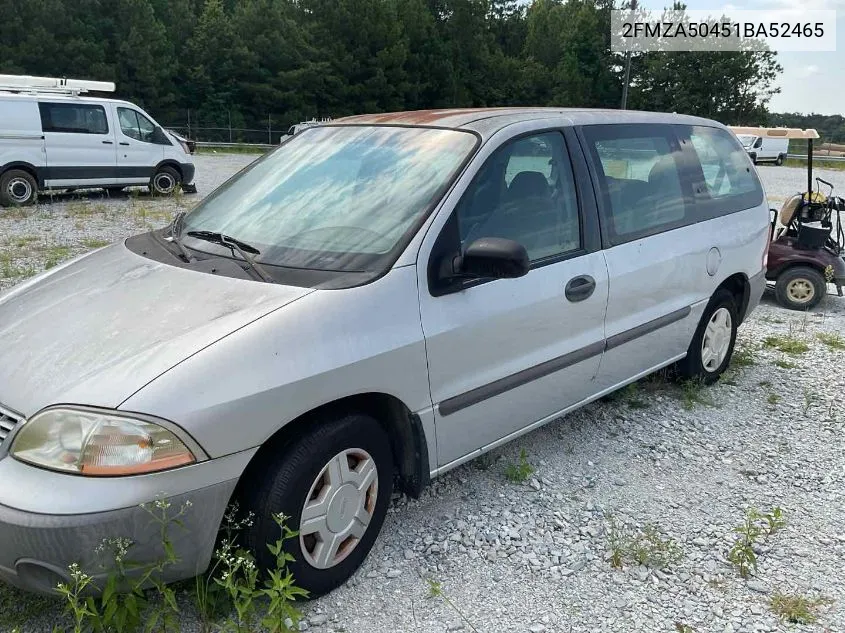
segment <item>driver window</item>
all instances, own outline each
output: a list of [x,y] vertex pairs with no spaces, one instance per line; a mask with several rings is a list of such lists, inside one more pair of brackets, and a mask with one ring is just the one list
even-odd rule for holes
[[549,132],[517,139],[503,146],[490,156],[463,197],[456,210],[462,250],[480,237],[499,237],[515,240],[525,247],[532,262],[567,253],[581,247],[579,214],[573,174],[563,137],[559,132]]
[[119,123],[122,133],[127,136],[136,140],[149,143],[153,142],[155,127],[153,123],[143,115],[132,109],[119,107],[117,110]]

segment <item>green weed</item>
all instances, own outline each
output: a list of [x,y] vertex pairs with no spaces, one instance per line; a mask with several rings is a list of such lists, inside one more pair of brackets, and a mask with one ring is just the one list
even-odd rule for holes
[[83,246],[89,249],[94,249],[101,248],[108,245],[110,242],[104,240],[93,238],[87,238],[82,241]]
[[788,335],[773,335],[765,338],[763,342],[764,346],[769,348],[773,348],[787,354],[794,355],[802,354],[809,350],[809,345],[804,341],[794,336]]
[[829,604],[833,601],[823,597],[812,599],[801,595],[776,593],[772,597],[770,603],[771,610],[782,619],[788,622],[796,624],[814,624],[817,620],[816,611],[818,607]]
[[658,529],[653,524],[648,524],[640,530],[633,531],[624,525],[619,523],[612,515],[606,515],[605,534],[608,546],[608,560],[613,568],[622,568],[626,562],[656,569],[667,569],[677,562],[682,558],[682,551],[674,540],[668,537],[662,537]]
[[714,407],[715,403],[705,390],[706,386],[702,380],[692,379],[683,382],[680,386],[680,392],[679,397],[683,408],[687,410],[692,410],[698,404]]
[[747,578],[752,570],[757,571],[757,556],[754,550],[754,546],[761,536],[767,538],[785,526],[785,520],[781,509],[777,507],[770,512],[762,514],[753,508],[747,509],[743,523],[738,526],[733,530],[737,537],[727,556],[727,560],[733,564],[742,578]]
[[836,333],[830,332],[817,333],[817,338],[830,349],[840,350],[845,349],[845,338]]
[[778,367],[784,369],[794,369],[797,365],[785,359],[775,359],[774,364]]
[[506,466],[505,475],[508,480],[514,483],[524,483],[535,471],[534,467],[528,462],[525,448],[520,451],[519,461],[516,463],[510,463]]

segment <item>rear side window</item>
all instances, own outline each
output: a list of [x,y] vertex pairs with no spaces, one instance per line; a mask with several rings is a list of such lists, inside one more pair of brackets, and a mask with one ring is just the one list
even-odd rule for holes
[[721,129],[702,126],[686,127],[696,160],[692,170],[696,173],[695,193],[697,206],[702,208],[704,219],[753,207],[762,202],[762,188],[744,149],[731,133]]
[[109,130],[105,109],[101,106],[92,104],[72,103],[60,103],[40,102],[39,107],[43,131],[61,133],[102,134],[107,134]]
[[681,173],[681,152],[679,144],[669,126],[653,125],[602,125],[584,127],[584,133],[588,142],[588,148],[597,171],[603,204],[604,220],[611,244],[618,244],[688,224],[685,190]]

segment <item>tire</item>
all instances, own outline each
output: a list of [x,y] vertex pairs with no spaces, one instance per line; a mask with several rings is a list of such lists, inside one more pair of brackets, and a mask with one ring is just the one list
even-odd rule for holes
[[38,187],[36,179],[29,173],[22,170],[14,169],[4,172],[0,178],[0,205],[5,206],[25,206],[34,204],[37,199],[38,193]]
[[181,177],[175,169],[169,166],[163,166],[157,170],[150,181],[149,187],[152,195],[160,196],[171,195],[181,183]]
[[823,275],[817,270],[808,266],[795,266],[787,269],[778,276],[775,286],[775,293],[778,303],[784,307],[794,310],[807,310],[817,306],[827,293],[827,283]]
[[[705,384],[714,384],[729,365],[735,344],[738,324],[738,312],[734,295],[725,289],[720,289],[713,295],[704,312],[688,349],[686,357],[677,364],[677,372],[681,378],[701,380]],[[705,341],[707,345],[707,353],[705,353]],[[708,330],[712,322],[714,327]],[[715,352],[715,357],[711,356]]]
[[757,155],[755,154],[750,154],[750,156],[751,160],[754,165],[757,165]]
[[775,162],[776,165],[779,166],[783,165],[784,160],[784,156],[781,154],[779,154]]
[[[280,532],[271,514],[282,512],[288,517],[288,527],[301,531],[300,535],[285,542],[286,550],[296,559],[288,565],[297,586],[307,590],[311,599],[323,595],[344,583],[361,565],[374,544],[385,518],[393,488],[393,458],[389,438],[380,424],[370,416],[352,413],[334,418],[325,419],[279,450],[269,451],[251,469],[241,495],[245,509],[252,512],[256,518],[246,534],[246,545],[255,553],[259,569],[274,569],[275,560],[266,547],[279,539]],[[357,492],[358,485],[351,480],[359,473],[366,477],[361,485],[367,491],[362,495]],[[313,517],[307,525],[302,521],[306,503],[312,506]],[[333,482],[329,470],[333,462],[337,467],[340,486]],[[316,518],[321,499],[325,500],[323,522]],[[319,525],[330,538],[320,539],[314,529]],[[326,548],[325,543],[337,538],[338,548]],[[356,516],[370,517],[365,527]],[[344,531],[355,526],[355,532],[343,538]],[[376,470],[365,476],[370,463]],[[356,467],[350,472],[347,468],[354,463]]]

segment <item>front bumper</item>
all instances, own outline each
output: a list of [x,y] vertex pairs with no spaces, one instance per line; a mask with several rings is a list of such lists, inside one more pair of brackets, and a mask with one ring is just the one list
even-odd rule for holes
[[165,569],[162,580],[171,582],[192,577],[204,572],[209,564],[223,515],[239,477],[254,452],[253,450],[165,472],[126,478],[89,478],[46,471],[6,458],[0,462],[0,510],[0,579],[25,590],[53,594],[57,584],[68,580],[68,565],[78,563],[83,571],[95,578],[95,586],[101,589],[113,565],[109,551],[96,551],[105,539],[126,538],[133,543],[126,559],[132,561],[137,574],[143,573],[141,567],[163,559],[160,527],[141,504],[150,505],[157,500],[166,500],[171,505],[166,515],[172,519],[189,500],[191,505],[180,519],[182,525],[170,524],[167,532],[179,560]]

